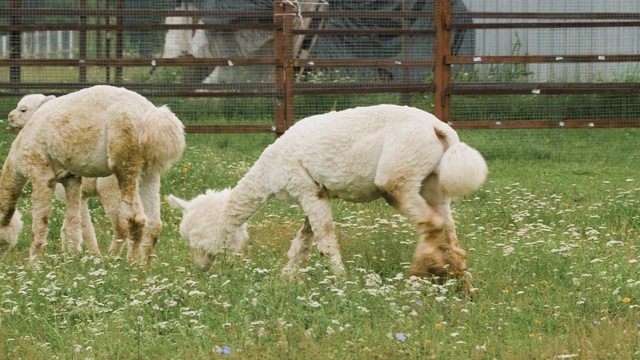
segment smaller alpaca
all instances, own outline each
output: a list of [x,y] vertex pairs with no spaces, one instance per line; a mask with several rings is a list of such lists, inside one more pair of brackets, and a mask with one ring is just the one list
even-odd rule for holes
[[[160,177],[181,155],[185,146],[184,125],[166,106],[157,107],[142,96],[127,89],[103,85],[98,85],[59,97],[32,94],[24,96],[8,117],[12,123],[24,126],[13,143],[0,175],[0,256],[15,245],[17,239],[14,235],[20,224],[16,205],[27,182],[32,182],[33,221],[31,234],[30,263],[36,262],[46,241],[51,204],[57,182],[64,186],[66,207],[63,235],[66,250],[80,252],[83,235],[82,226],[82,199],[82,178],[101,178],[113,175],[120,191],[116,206],[117,216],[114,226],[116,235],[128,245],[127,262],[150,261],[162,227],[160,216]],[[97,251],[97,244],[88,244],[92,248]],[[96,180],[96,188],[100,189],[100,180]]]
[[[167,201],[184,212],[179,232],[195,251],[195,265],[205,272],[209,269],[216,255],[226,251],[239,252],[247,236],[244,223],[267,201],[273,196],[298,202],[307,216],[288,252],[289,261],[283,271],[285,275],[294,276],[307,260],[314,238],[320,253],[329,257],[331,270],[338,275],[344,271],[331,214],[331,198],[339,198],[352,202],[368,202],[382,197],[403,215],[411,220],[421,235],[410,271],[412,275],[463,278],[466,272],[466,253],[459,246],[450,206],[451,198],[462,196],[480,187],[487,176],[487,164],[478,152],[460,141],[452,128],[427,112],[415,108],[389,105],[356,108],[309,117],[298,122],[264,151],[255,164],[234,188],[218,192],[210,190],[188,202],[170,195]],[[470,284],[466,280],[460,282],[462,290],[468,290]]]

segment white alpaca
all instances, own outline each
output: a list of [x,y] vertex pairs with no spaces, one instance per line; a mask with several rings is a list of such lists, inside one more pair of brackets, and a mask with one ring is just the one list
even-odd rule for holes
[[217,192],[210,190],[188,202],[169,195],[169,203],[184,211],[179,231],[195,251],[195,264],[202,270],[208,270],[217,254],[227,251],[239,251],[247,236],[244,227],[245,222],[272,196],[299,202],[306,215],[304,224],[297,234],[288,253],[289,261],[283,272],[292,277],[305,262],[315,236],[320,253],[329,256],[331,269],[336,274],[344,272],[331,214],[330,198],[339,198],[353,202],[367,202],[382,197],[402,214],[411,220],[422,235],[410,271],[414,275],[452,275],[461,279],[466,270],[466,254],[459,246],[450,207],[450,198],[464,195],[480,187],[487,175],[487,164],[478,152],[460,141],[455,131],[432,115],[419,109],[392,105],[378,105],[313,116],[299,121],[264,151],[255,164],[235,188]]
[[[114,175],[102,178],[83,178],[81,187],[82,191],[81,202],[81,223],[83,239],[91,253],[100,254],[94,227],[92,223],[88,204],[89,198],[94,197],[99,198],[107,215],[114,228],[114,232],[112,241],[109,251],[110,255],[116,255],[121,253],[123,244],[126,236],[126,229],[122,229],[118,218],[121,196],[117,179]],[[15,125],[22,127],[30,120],[34,112],[45,102],[56,97],[54,96],[43,97],[45,95],[37,94],[33,94],[25,97],[20,101],[15,109],[11,111],[8,117],[10,122]],[[66,237],[67,230],[64,221],[61,230],[62,249],[66,252],[69,241]],[[56,184],[55,195],[66,203],[66,198],[64,188],[62,184]]]
[[183,125],[167,107],[157,107],[140,95],[127,89],[108,86],[94,86],[58,98],[36,94],[24,96],[9,116],[10,122],[24,125],[11,147],[0,177],[0,251],[6,253],[16,242],[12,235],[19,221],[12,221],[17,212],[15,206],[27,181],[32,181],[33,224],[30,261],[34,263],[46,242],[51,202],[57,181],[64,186],[66,203],[65,224],[62,235],[69,251],[80,251],[82,238],[81,219],[81,177],[105,177],[114,174],[120,193],[116,227],[123,230],[122,237],[128,241],[127,261],[134,262],[141,258],[149,262],[162,227],[160,216],[160,177],[181,155],[185,145]]

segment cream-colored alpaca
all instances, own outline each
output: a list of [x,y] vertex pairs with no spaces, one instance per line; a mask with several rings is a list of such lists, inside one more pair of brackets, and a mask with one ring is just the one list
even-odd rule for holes
[[0,251],[6,253],[18,239],[4,234],[14,233],[18,222],[12,220],[17,212],[15,206],[27,181],[32,181],[33,224],[30,261],[35,262],[46,242],[51,202],[57,181],[64,186],[66,203],[65,224],[62,237],[66,240],[66,248],[70,251],[80,251],[82,238],[81,219],[81,177],[104,177],[114,174],[120,193],[116,226],[123,230],[122,237],[128,242],[127,261],[134,262],[142,259],[149,262],[162,227],[160,216],[160,177],[181,155],[185,145],[183,125],[168,108],[155,106],[141,95],[123,88],[100,85],[78,91],[58,98],[36,94],[24,96],[9,117],[11,122],[24,125],[11,147],[0,177]]
[[[450,206],[450,198],[462,196],[480,187],[487,175],[487,164],[478,152],[460,141],[452,128],[430,114],[416,108],[391,105],[378,105],[313,116],[300,121],[266,149],[251,169],[235,188],[217,192],[210,190],[188,202],[170,195],[167,201],[184,212],[180,227],[181,234],[195,251],[195,264],[202,270],[208,270],[217,254],[227,251],[238,252],[247,236],[243,225],[272,196],[297,201],[306,214],[305,222],[295,238],[288,253],[289,261],[283,272],[292,277],[306,261],[315,236],[320,253],[329,256],[331,269],[336,274],[344,271],[331,214],[331,198],[339,198],[353,202],[367,202],[382,197],[402,214],[412,221],[421,235],[411,268],[411,274],[463,277],[466,271],[466,254],[459,246]],[[464,281],[461,286],[465,290],[470,285]]]
[[[102,178],[82,178],[81,224],[83,239],[91,253],[100,254],[94,227],[92,223],[88,203],[90,197],[97,197],[100,199],[104,209],[114,227],[114,232],[112,241],[109,251],[110,255],[117,255],[121,253],[125,238],[126,230],[122,229],[118,217],[121,196],[117,179],[114,175]],[[8,118],[12,124],[22,127],[28,122],[35,111],[43,103],[56,97],[54,96],[42,97],[45,95],[32,95],[27,97],[18,104],[17,108],[11,111]],[[69,241],[66,237],[67,230],[64,221],[61,230],[62,249],[66,252]],[[66,198],[64,188],[62,184],[58,183],[55,190],[55,195],[66,203]]]

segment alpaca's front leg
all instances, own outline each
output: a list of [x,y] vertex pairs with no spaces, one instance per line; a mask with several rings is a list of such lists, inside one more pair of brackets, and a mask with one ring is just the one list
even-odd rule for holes
[[46,243],[48,232],[48,227],[52,201],[56,182],[52,173],[50,177],[38,176],[31,179],[33,188],[32,193],[32,241],[29,260],[31,264],[34,264],[42,254],[42,248]]
[[62,235],[61,237],[64,243],[62,247],[65,250],[69,252],[81,252],[82,234],[82,220],[81,177],[68,177],[60,181],[64,187],[65,191],[66,210],[63,227],[61,230]]
[[339,247],[335,233],[332,219],[330,199],[326,196],[317,196],[323,192],[318,191],[313,191],[300,198],[300,203],[308,218],[313,233],[317,241],[317,246],[320,253],[321,254],[329,257],[331,271],[337,275],[344,273],[344,266],[342,262]]
[[95,229],[92,223],[91,216],[89,210],[88,202],[88,198],[83,198],[81,204],[81,216],[82,230],[83,238],[90,252],[97,255],[100,255],[100,252],[95,232]]
[[291,278],[295,277],[299,268],[305,265],[313,242],[313,233],[308,217],[306,217],[303,225],[299,230],[296,237],[292,242],[291,246],[288,252],[289,261],[287,265],[283,270],[284,275]]

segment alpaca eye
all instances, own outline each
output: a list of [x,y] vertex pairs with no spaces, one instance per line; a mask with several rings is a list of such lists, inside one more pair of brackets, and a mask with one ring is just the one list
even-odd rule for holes
[[23,113],[27,111],[27,109],[21,109],[19,110]]

